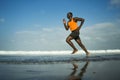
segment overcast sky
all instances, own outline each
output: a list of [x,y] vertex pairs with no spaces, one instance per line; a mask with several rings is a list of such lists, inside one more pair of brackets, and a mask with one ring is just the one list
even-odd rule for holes
[[[0,50],[72,50],[65,41],[66,37],[70,34],[70,31],[66,31],[64,28],[62,20],[64,17],[67,21],[66,15],[69,11],[73,12],[73,16],[77,16],[85,19],[85,22],[80,32],[80,36],[82,41],[88,49],[93,49],[91,50],[100,49],[120,49],[120,0],[0,0]],[[77,47],[79,49],[80,49],[77,44],[73,41]]]

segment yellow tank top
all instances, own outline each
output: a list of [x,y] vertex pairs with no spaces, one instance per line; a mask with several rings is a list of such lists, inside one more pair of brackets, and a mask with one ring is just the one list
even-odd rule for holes
[[72,19],[69,23],[68,21],[68,25],[71,31],[73,31],[77,29],[78,27],[77,21],[76,23],[73,19],[72,17]]

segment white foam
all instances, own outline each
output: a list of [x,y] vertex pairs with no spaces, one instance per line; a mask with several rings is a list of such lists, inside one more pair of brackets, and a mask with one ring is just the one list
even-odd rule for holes
[[[72,51],[0,51],[0,55],[70,55]],[[87,50],[92,54],[99,54],[97,53],[102,54],[100,53],[104,54],[106,53],[107,54],[111,54],[120,53],[120,49],[116,49],[114,50]],[[80,50],[76,53],[79,54],[84,54],[86,53],[82,50]]]

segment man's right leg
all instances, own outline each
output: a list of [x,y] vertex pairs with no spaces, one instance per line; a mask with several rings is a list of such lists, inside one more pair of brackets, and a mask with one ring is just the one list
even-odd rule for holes
[[85,51],[87,56],[89,55],[89,53],[85,47],[82,43],[80,39],[80,38],[76,39],[75,40],[81,48]]
[[69,35],[66,39],[66,41],[73,49],[73,50],[72,54],[76,53],[78,50],[77,49],[71,41],[73,38],[70,36]]

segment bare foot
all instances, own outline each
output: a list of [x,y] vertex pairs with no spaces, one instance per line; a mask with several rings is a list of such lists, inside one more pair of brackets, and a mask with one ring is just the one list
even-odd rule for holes
[[74,54],[79,50],[76,49],[74,50],[73,50],[72,54]]

